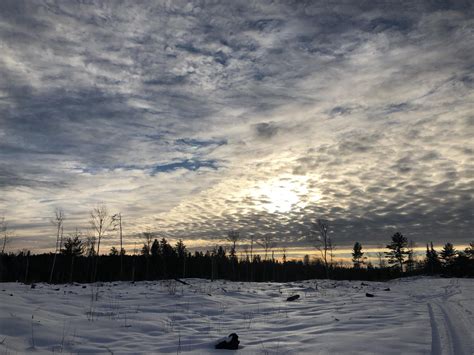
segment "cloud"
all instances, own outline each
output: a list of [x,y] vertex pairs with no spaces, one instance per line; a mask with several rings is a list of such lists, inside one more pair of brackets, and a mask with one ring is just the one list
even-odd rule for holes
[[277,134],[279,129],[277,125],[273,122],[265,122],[263,123],[259,123],[254,126],[255,127],[255,131],[257,136],[264,139],[268,139],[271,138]]
[[104,4],[96,3],[6,2],[0,5],[0,39],[3,43],[0,70],[0,209],[17,229],[18,249],[35,240],[34,248],[41,251],[53,247],[49,219],[55,207],[65,208],[68,228],[87,228],[87,213],[97,203],[106,202],[111,210],[122,211],[130,239],[144,228],[152,228],[166,237],[214,242],[231,229],[241,229],[243,237],[271,233],[283,245],[312,246],[307,237],[310,222],[321,215],[331,220],[331,228],[341,245],[350,245],[355,239],[372,244],[382,244],[398,229],[419,243],[430,240],[467,242],[473,227],[469,212],[473,210],[472,95],[474,43],[472,38],[473,10],[469,1],[445,2],[419,1],[393,5],[382,2],[331,4],[316,1],[296,3],[239,1],[224,5],[196,2]]

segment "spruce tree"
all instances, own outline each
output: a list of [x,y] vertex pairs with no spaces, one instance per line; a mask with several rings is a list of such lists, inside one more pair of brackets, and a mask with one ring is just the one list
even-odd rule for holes
[[445,267],[448,267],[452,265],[456,257],[457,253],[455,249],[454,248],[453,244],[449,243],[446,243],[443,248],[440,254],[441,258],[443,261]]
[[353,247],[352,258],[352,259],[354,266],[354,268],[360,268],[361,264],[363,264],[363,258],[364,252],[362,252],[362,247],[361,243],[357,242],[356,241]]
[[429,273],[435,273],[439,271],[440,269],[440,263],[437,251],[433,248],[433,243],[431,242],[429,247],[428,243],[426,246],[426,252],[425,267]]
[[83,254],[85,246],[84,247],[82,240],[80,239],[80,235],[76,230],[76,235],[72,237],[72,236],[68,237],[65,242],[62,249],[61,248],[61,253],[64,255],[75,256],[79,256]]
[[161,251],[160,248],[160,244],[157,239],[154,239],[154,240],[151,246],[151,253],[152,257],[156,257],[160,255]]
[[386,246],[390,251],[385,253],[387,259],[388,257],[388,263],[393,266],[398,266],[400,271],[403,272],[403,265],[405,258],[405,256],[409,254],[409,251],[406,249],[408,245],[408,241],[406,237],[404,237],[401,233],[397,232],[392,237],[392,242]]

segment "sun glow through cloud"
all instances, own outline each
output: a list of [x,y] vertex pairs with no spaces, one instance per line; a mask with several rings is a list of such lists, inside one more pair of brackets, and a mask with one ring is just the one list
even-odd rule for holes
[[250,190],[250,195],[254,200],[258,201],[257,208],[272,213],[285,213],[295,209],[303,208],[307,205],[309,201],[314,202],[318,201],[321,196],[317,193],[311,193],[308,188],[307,178],[290,179],[289,177],[280,177],[262,182]]

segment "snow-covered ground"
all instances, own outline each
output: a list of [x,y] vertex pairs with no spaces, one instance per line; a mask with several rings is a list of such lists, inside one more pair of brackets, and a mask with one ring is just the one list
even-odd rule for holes
[[[0,354],[11,354],[32,351],[44,353],[59,352],[74,353],[176,353],[192,351],[196,353],[232,353],[230,350],[213,350],[214,341],[233,332],[238,333],[241,343],[240,353],[281,354],[295,353],[328,354],[473,354],[474,304],[474,279],[408,278],[385,283],[314,280],[281,284],[273,283],[248,283],[186,279],[188,286],[175,282],[125,282],[96,285],[57,285],[37,284],[35,288],[19,283],[0,284]],[[302,296],[296,302],[286,302],[287,297],[296,294]],[[365,293],[371,293],[375,297],[367,297]]]

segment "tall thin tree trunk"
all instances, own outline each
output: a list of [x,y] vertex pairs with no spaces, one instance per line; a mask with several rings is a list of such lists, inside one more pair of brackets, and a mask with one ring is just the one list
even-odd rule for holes
[[123,246],[122,227],[122,221],[121,212],[119,215],[119,221],[120,239],[120,280],[123,280]]
[[57,237],[56,242],[55,252],[51,269],[49,281],[50,285],[52,282],[53,277],[56,261],[57,254],[58,252],[59,240],[61,225],[58,221]]

